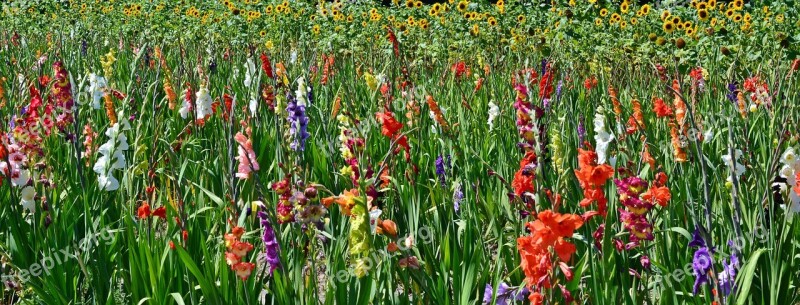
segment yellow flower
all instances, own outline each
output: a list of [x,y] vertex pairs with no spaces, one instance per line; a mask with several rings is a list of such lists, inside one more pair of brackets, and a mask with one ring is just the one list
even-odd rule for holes
[[468,2],[466,1],[460,1],[457,6],[458,11],[462,12],[465,11],[468,5]]
[[642,15],[648,15],[651,9],[650,5],[648,4],[646,4],[641,7],[640,12],[642,12]]
[[497,25],[497,21],[494,17],[490,17],[487,19],[487,23],[491,26],[495,26]]
[[518,23],[524,23],[526,18],[524,15],[521,14],[517,16],[517,19]]
[[630,6],[630,5],[627,1],[620,3],[620,11],[623,13],[628,13]]
[[664,31],[667,33],[672,33],[675,29],[675,25],[670,21],[666,21],[668,22],[664,22],[662,26]]
[[608,15],[609,11],[605,8],[604,8],[600,10],[600,16],[602,17],[606,17]]
[[671,12],[666,10],[661,13],[660,17],[662,21],[665,20],[671,16]]
[[708,19],[709,18],[709,14],[707,10],[705,9],[701,9],[697,11],[698,17],[699,19],[704,21]]
[[315,24],[312,29],[313,33],[316,35],[318,35],[320,32],[320,26],[317,24]]

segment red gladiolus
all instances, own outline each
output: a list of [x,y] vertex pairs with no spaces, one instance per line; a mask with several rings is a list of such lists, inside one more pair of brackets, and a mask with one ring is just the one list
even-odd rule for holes
[[149,217],[151,213],[150,207],[148,203],[144,203],[138,208],[137,213],[138,218],[143,219],[145,219]]
[[576,250],[575,245],[565,239],[572,237],[575,231],[583,225],[583,220],[579,215],[557,213],[550,210],[544,210],[537,215],[537,220],[527,223],[526,226],[531,235],[517,238],[517,247],[521,257],[520,267],[526,276],[527,286],[536,290],[532,295],[538,294],[541,289],[549,289],[552,285],[551,280],[554,275],[553,267],[555,263],[569,281],[573,274],[570,269],[565,263],[569,261]]
[[260,58],[262,65],[262,69],[269,78],[273,78],[274,80],[274,76],[272,68],[271,63],[268,57],[265,53],[260,54]]
[[656,97],[653,100],[654,104],[653,107],[654,113],[655,111],[656,116],[660,118],[665,117],[672,115],[672,109],[665,103],[663,99]]
[[166,208],[163,206],[160,207],[153,211],[151,215],[154,216],[161,218],[163,220],[167,219],[166,218]]
[[579,169],[574,171],[582,189],[584,190],[584,199],[579,203],[583,207],[587,207],[597,201],[599,214],[605,217],[607,200],[602,189],[603,185],[614,175],[614,170],[610,165],[606,164],[598,165],[596,151],[579,149]]
[[525,202],[525,193],[535,193],[535,178],[534,167],[537,161],[537,157],[535,153],[531,151],[528,151],[520,162],[520,166],[518,170],[515,174],[512,183],[515,195],[523,198]]
[[377,121],[381,124],[381,132],[384,136],[388,137],[398,146],[395,150],[395,153],[399,153],[401,148],[405,150],[407,154],[406,157],[411,158],[409,153],[410,147],[408,143],[407,137],[399,131],[403,128],[403,124],[398,121],[393,115],[390,111],[385,111],[381,113],[376,113],[376,117]]

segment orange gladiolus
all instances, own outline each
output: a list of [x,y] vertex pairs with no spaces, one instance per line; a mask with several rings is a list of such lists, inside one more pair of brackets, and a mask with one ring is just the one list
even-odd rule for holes
[[[529,287],[546,288],[551,287],[550,279],[552,275],[554,263],[562,265],[558,262],[568,262],[576,250],[575,245],[565,239],[572,237],[575,231],[583,225],[584,221],[579,215],[571,214],[562,214],[548,210],[544,210],[537,215],[537,220],[527,223],[526,226],[532,235],[518,238],[517,244],[521,259],[520,266],[524,273]],[[555,252],[555,257],[550,253]]]

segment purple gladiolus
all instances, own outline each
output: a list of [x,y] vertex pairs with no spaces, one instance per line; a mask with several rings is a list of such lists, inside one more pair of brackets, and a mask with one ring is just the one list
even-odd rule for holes
[[461,184],[457,184],[454,190],[453,196],[454,204],[454,209],[457,213],[460,209],[460,205],[463,200],[464,196]]
[[442,186],[444,186],[446,181],[445,164],[443,156],[439,155],[435,161],[435,168],[436,168],[435,172],[438,177],[439,181]]
[[707,247],[701,247],[695,252],[692,264],[693,272],[696,278],[693,288],[693,293],[697,293],[701,285],[708,283],[708,272],[710,271],[713,262],[711,256]]
[[[502,281],[498,286],[496,293],[496,305],[505,305],[509,304],[509,301],[522,301],[526,299],[530,291],[525,287],[511,287]],[[487,284],[484,291],[483,304],[491,304],[494,294],[493,288],[491,284]]]
[[257,214],[259,218],[261,223],[264,228],[262,239],[264,243],[265,247],[265,254],[266,260],[269,265],[269,271],[271,275],[275,269],[279,268],[280,264],[279,246],[275,232],[272,226],[269,221],[266,212],[261,211]]
[[296,151],[304,151],[306,142],[309,136],[309,134],[307,130],[309,119],[306,114],[305,106],[299,105],[296,99],[291,94],[287,93],[287,107],[286,109],[289,115],[287,119],[290,124],[289,134],[293,139],[290,145],[290,148]]
[[731,83],[730,82],[727,86],[729,93],[726,95],[729,100],[733,103],[736,103],[737,101],[737,87],[735,82]]

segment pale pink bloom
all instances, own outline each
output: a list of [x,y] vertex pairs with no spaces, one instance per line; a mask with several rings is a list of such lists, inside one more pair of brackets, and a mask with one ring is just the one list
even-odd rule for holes
[[238,131],[234,138],[238,144],[238,155],[236,158],[239,162],[238,170],[236,177],[243,180],[249,178],[252,171],[257,171],[260,167],[257,161],[255,153],[252,147],[252,142],[245,135]]

